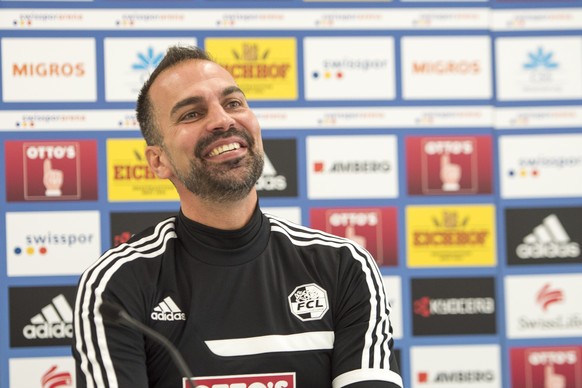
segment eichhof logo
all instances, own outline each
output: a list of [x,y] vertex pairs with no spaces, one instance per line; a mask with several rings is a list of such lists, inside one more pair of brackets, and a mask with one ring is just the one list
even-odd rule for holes
[[186,321],[186,314],[181,311],[180,309],[172,299],[172,298],[168,296],[154,308],[151,314],[151,319],[159,321],[180,321],[178,320]]
[[327,293],[324,289],[314,283],[297,286],[288,297],[291,311],[296,317],[303,321],[308,321],[321,319],[328,310],[329,308]]

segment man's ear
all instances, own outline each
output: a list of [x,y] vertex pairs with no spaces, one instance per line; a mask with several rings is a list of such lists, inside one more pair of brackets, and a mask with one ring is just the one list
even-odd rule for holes
[[172,170],[167,157],[160,146],[155,145],[151,145],[146,147],[145,151],[145,155],[151,170],[152,170],[157,177],[161,179],[167,179],[173,176]]

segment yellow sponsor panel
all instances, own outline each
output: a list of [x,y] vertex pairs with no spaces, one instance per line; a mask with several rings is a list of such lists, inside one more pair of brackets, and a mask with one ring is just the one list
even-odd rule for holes
[[107,167],[108,197],[109,201],[159,201],[178,200],[178,196],[174,187],[169,180],[157,178],[150,169],[146,159],[144,151],[146,147],[145,141],[141,139],[107,139]]
[[297,69],[296,38],[206,38],[205,43],[205,48],[220,65],[224,66],[233,76],[249,100],[292,100],[297,99]]
[[493,205],[461,205],[449,206],[410,206],[406,208],[407,260],[409,267],[447,267],[492,266],[496,265],[495,209]]

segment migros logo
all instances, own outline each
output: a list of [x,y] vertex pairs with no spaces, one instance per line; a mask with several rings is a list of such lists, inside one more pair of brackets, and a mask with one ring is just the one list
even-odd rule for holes
[[428,61],[412,62],[412,70],[414,74],[443,75],[473,75],[481,73],[481,66],[479,60],[462,60],[458,61],[448,60],[439,60],[435,61]]
[[15,77],[31,77],[40,78],[51,77],[68,78],[77,77],[79,78],[85,76],[86,72],[84,63],[80,62],[72,63],[68,62],[58,63],[50,63],[40,62],[38,63],[30,63],[12,64],[12,75]]

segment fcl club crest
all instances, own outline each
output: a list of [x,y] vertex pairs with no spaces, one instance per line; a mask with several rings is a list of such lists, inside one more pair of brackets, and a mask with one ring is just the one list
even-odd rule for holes
[[291,311],[296,317],[303,321],[308,321],[321,319],[328,310],[329,306],[327,296],[327,292],[316,284],[312,283],[296,287],[292,293],[288,296]]

